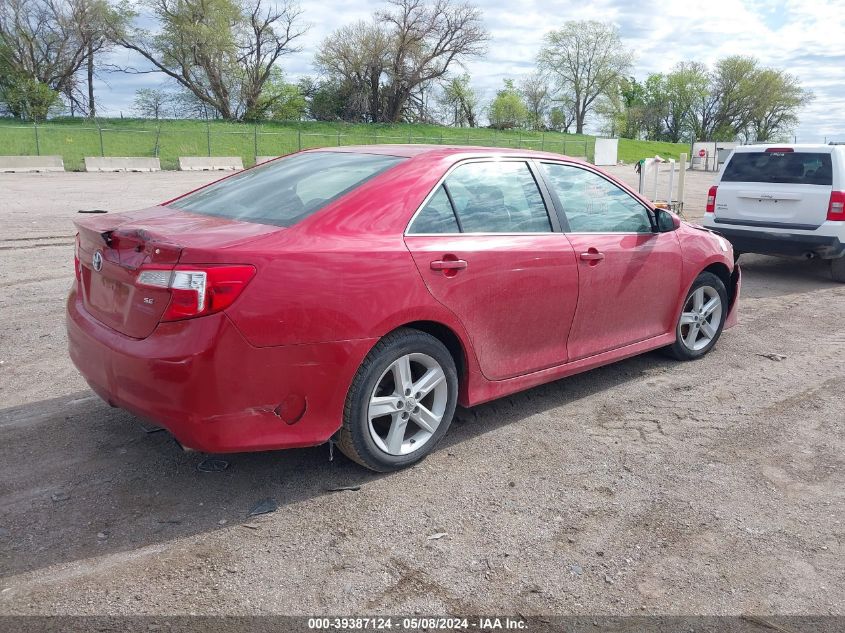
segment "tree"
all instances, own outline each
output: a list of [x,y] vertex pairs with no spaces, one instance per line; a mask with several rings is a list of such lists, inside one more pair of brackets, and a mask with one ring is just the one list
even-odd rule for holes
[[388,0],[390,9],[376,12],[371,23],[360,22],[340,28],[322,42],[315,58],[315,65],[331,81],[367,104],[366,118],[370,121],[396,122],[407,116],[417,116],[425,109],[421,107],[425,87],[445,77],[451,65],[481,54],[488,38],[479,9],[469,4],[457,3],[452,0]]
[[106,0],[69,0],[73,22],[81,44],[85,51],[85,75],[87,91],[87,113],[89,117],[95,117],[96,111],[94,88],[94,82],[96,71],[96,56],[110,49],[113,44],[108,34],[113,30],[124,30],[131,17],[131,13],[125,4],[111,4]]
[[539,74],[533,74],[524,78],[520,84],[520,91],[524,99],[528,114],[528,126],[534,130],[540,130],[546,128],[546,119],[549,109],[551,96],[549,87],[548,80]]
[[298,85],[286,82],[280,69],[275,69],[270,79],[265,86],[258,109],[268,118],[280,121],[300,121],[305,114],[307,106],[305,96]]
[[[25,93],[34,89],[44,97],[49,92],[33,88],[32,81],[42,84],[65,97],[73,113],[76,108],[84,109],[92,117],[95,112],[93,81],[96,69],[95,55],[109,46],[106,34],[110,27],[118,27],[126,21],[128,14],[122,5],[111,6],[106,0],[1,0],[0,5],[0,39],[6,82],[12,75],[29,86]],[[87,91],[81,90],[78,75],[84,66],[86,70]]]
[[568,95],[572,99],[577,134],[583,133],[588,114],[594,109],[597,99],[614,91],[620,79],[627,74],[631,66],[632,53],[623,48],[617,28],[595,21],[569,21],[560,29],[546,34],[538,58],[539,69],[555,81],[560,92]]
[[686,132],[691,129],[690,120],[694,115],[695,104],[706,102],[709,85],[709,80],[706,67],[702,64],[696,62],[678,63],[665,78],[663,85],[663,93],[665,97],[665,106],[663,110],[663,119],[665,128],[666,140],[676,143],[680,142]]
[[603,131],[611,136],[620,136],[624,138],[637,139],[641,137],[647,124],[647,116],[648,110],[646,85],[640,83],[634,77],[620,79],[617,89],[599,99],[596,106],[596,113],[604,118],[605,124]]
[[440,100],[443,107],[452,119],[451,124],[455,127],[478,127],[478,109],[479,99],[478,95],[470,84],[470,76],[465,74],[459,77],[452,77],[444,86]]
[[514,85],[513,80],[505,80],[503,88],[498,91],[489,108],[489,116],[491,127],[498,129],[506,129],[524,126],[529,114],[528,110],[523,102],[520,94]]
[[175,99],[175,95],[164,90],[158,89],[143,88],[136,91],[133,106],[134,111],[140,116],[146,118],[159,119],[164,117],[167,111],[174,103]]
[[574,121],[574,116],[572,108],[564,105],[562,106],[553,106],[549,112],[549,126],[551,130],[567,133],[569,133],[571,125]]
[[60,102],[61,98],[60,94],[47,85],[29,77],[25,77],[18,74],[3,73],[0,67],[0,106],[2,110],[15,117],[24,120],[43,121]]
[[150,8],[162,27],[159,33],[152,34],[139,27],[113,30],[113,37],[121,45],[138,53],[158,71],[168,76],[206,105],[228,120],[260,118],[263,110],[273,105],[261,100],[262,92],[280,58],[297,50],[293,44],[306,30],[300,23],[301,10],[289,0],[270,5],[268,0],[148,0]]
[[781,70],[765,69],[758,73],[753,82],[754,86],[750,122],[747,135],[749,139],[759,142],[779,140],[797,125],[799,109],[810,103],[814,97],[812,93],[803,89],[797,78]]

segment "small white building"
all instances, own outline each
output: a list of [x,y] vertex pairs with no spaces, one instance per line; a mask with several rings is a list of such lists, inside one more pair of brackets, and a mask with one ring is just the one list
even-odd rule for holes
[[718,171],[725,162],[733,149],[741,144],[734,142],[711,141],[709,142],[695,142],[692,149],[691,168],[694,169],[712,171]]

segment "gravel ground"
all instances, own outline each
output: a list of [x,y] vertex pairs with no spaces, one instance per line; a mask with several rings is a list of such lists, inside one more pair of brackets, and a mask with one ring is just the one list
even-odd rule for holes
[[[197,471],[202,455],[182,453],[164,433],[147,433],[132,417],[97,400],[76,373],[65,354],[63,303],[72,273],[72,221],[78,208],[132,209],[171,196],[215,177],[209,174],[166,172],[151,174],[0,175],[0,503],[0,614],[308,614],[443,613],[600,614],[845,614],[845,567],[842,563],[845,508],[845,331],[845,287],[830,282],[823,265],[746,256],[741,321],[704,360],[681,364],[652,353],[462,412],[438,452],[413,469],[385,476],[365,472],[339,455],[330,463],[327,448],[227,456],[229,469],[215,474]],[[688,181],[688,217],[698,218],[711,175],[692,173]],[[268,496],[279,503],[275,513],[249,518],[249,509]],[[633,183],[631,166],[613,170]],[[331,492],[332,487],[358,485],[357,491]]]

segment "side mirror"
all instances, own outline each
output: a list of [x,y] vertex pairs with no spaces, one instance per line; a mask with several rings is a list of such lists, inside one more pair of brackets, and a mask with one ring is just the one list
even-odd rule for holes
[[676,215],[667,210],[658,208],[654,210],[657,228],[657,232],[670,232],[679,228],[681,224],[680,218]]

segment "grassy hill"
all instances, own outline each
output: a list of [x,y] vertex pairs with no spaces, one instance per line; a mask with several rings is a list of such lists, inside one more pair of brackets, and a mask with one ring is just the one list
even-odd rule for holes
[[[0,155],[62,154],[67,170],[81,170],[84,156],[159,156],[163,169],[176,169],[179,156],[241,156],[245,165],[253,165],[256,156],[286,154],[302,148],[379,143],[422,143],[522,147],[592,159],[595,137],[552,132],[502,131],[485,128],[470,129],[420,124],[346,124],[314,122],[243,124],[212,121],[207,126],[204,121],[186,120],[102,119],[96,122],[84,119],[60,119],[36,126],[0,118]],[[681,152],[689,152],[689,145],[619,139],[619,159],[628,163],[657,154],[676,159]]]

